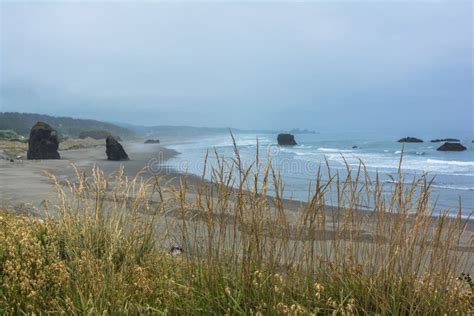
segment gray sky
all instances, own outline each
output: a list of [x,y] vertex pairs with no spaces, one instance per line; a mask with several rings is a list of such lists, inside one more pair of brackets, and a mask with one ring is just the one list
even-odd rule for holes
[[261,2],[204,3],[110,2],[3,2],[1,8],[1,110],[31,112],[151,125],[160,124],[282,129],[296,127],[317,129],[342,129],[412,131],[472,131],[474,119],[473,108],[473,9],[471,1],[393,1],[389,2],[361,1],[277,3]]

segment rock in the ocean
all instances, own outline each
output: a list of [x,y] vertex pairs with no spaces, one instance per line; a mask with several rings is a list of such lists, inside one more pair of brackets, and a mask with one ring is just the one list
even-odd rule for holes
[[351,149],[357,149],[359,147],[355,145],[351,147],[353,148]]
[[458,139],[451,138],[447,138],[445,139],[435,139],[430,141],[431,143],[444,142],[460,142],[460,140]]
[[144,142],[146,144],[156,144],[160,143],[159,139],[149,139]]
[[125,160],[129,160],[129,158],[127,154],[120,143],[113,137],[109,135],[106,139],[106,152],[108,160],[121,161]]
[[453,143],[447,142],[445,143],[436,150],[439,151],[463,151],[467,149],[466,147],[459,143]]
[[297,145],[296,141],[295,140],[294,135],[290,134],[279,134],[277,138],[278,144],[281,145]]
[[44,159],[60,159],[60,156],[58,152],[59,143],[57,133],[51,126],[46,123],[42,122],[38,122],[31,128],[28,145],[27,159],[31,160]]
[[422,143],[423,141],[423,140],[413,137],[404,137],[406,138],[402,138],[398,140],[398,142],[409,143]]

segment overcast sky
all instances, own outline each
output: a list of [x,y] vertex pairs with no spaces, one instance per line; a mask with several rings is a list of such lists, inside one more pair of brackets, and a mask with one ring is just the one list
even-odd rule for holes
[[163,124],[276,129],[290,128],[417,131],[473,131],[473,6],[471,1],[393,1],[389,2],[361,1],[277,3],[259,2],[219,3],[96,2],[92,1],[67,3],[47,2],[1,1],[1,111],[22,111],[151,125]]

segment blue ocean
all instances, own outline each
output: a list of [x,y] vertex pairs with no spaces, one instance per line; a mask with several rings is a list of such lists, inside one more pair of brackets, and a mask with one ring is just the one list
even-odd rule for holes
[[[469,216],[474,209],[474,147],[468,134],[460,142],[468,148],[464,152],[442,152],[435,150],[444,143],[431,143],[429,135],[425,135],[424,143],[397,143],[397,137],[389,137],[375,133],[331,133],[297,134],[295,136],[298,146],[277,146],[277,133],[238,133],[234,135],[242,160],[248,165],[255,159],[257,139],[259,144],[259,156],[262,161],[271,158],[273,165],[280,173],[285,186],[285,197],[307,202],[309,189],[315,181],[318,170],[321,166],[323,180],[327,181],[329,177],[326,165],[326,160],[332,173],[339,172],[343,178],[347,175],[346,164],[356,171],[362,160],[371,178],[375,179],[377,173],[384,186],[384,191],[390,193],[397,179],[401,154],[403,149],[402,172],[404,176],[404,182],[410,183],[413,179],[425,175],[428,180],[432,180],[432,204],[438,212],[449,210],[454,216],[461,205],[463,216]],[[234,158],[234,150],[231,136],[227,133],[201,138],[191,142],[167,146],[181,153],[168,162],[169,166],[178,171],[203,176],[205,153],[209,151],[208,164],[216,165],[215,152],[226,158]],[[334,197],[329,194],[327,204],[335,204]],[[204,178],[210,179],[209,166]],[[370,201],[367,205],[360,205],[370,209]]]

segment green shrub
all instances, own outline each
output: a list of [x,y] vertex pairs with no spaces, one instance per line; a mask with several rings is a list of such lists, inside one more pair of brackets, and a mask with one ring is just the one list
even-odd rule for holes
[[11,130],[0,130],[0,140],[21,139],[19,138],[21,138],[15,131]]

